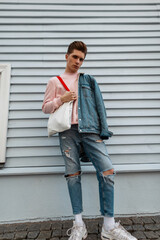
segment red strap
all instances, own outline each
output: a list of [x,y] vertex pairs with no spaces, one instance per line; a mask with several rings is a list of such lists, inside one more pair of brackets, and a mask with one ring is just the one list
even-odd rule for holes
[[57,77],[64,87],[67,91],[71,91],[70,90],[64,82],[62,78],[59,76],[57,76]]

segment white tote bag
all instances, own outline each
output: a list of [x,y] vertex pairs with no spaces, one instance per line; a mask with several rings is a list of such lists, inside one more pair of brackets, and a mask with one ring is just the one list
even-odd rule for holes
[[[59,132],[62,132],[71,128],[71,121],[72,113],[73,101],[69,101],[71,102],[66,102],[61,105],[54,113],[51,113],[48,122],[48,135],[49,137]],[[63,80],[60,76],[56,76],[67,91],[70,91],[66,84],[65,84]]]
[[49,137],[59,132],[62,132],[71,128],[71,119],[72,113],[73,101],[69,101],[71,102],[66,102],[57,109],[54,113],[50,114],[50,116],[48,122],[48,135]]

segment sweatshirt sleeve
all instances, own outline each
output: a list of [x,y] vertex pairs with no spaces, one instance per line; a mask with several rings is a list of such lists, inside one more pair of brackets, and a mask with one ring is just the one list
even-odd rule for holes
[[56,97],[56,86],[53,80],[54,79],[50,79],[47,85],[45,93],[42,107],[42,111],[47,114],[50,113],[52,113],[58,108],[62,105],[62,102],[59,95],[59,97]]

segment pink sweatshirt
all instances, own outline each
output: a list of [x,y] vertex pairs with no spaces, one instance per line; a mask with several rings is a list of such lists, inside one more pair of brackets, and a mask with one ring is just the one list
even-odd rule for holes
[[[53,113],[56,109],[62,105],[61,99],[60,98],[66,91],[62,84],[60,82],[57,77],[52,77],[49,81],[46,88],[44,99],[42,107],[42,111],[45,113]],[[76,100],[73,102],[72,119],[71,123],[74,124],[78,124],[78,79],[79,75],[78,72],[74,73],[67,73],[65,72],[61,75],[60,75],[63,80],[66,84],[70,91],[74,91],[75,92],[77,96],[77,100]]]

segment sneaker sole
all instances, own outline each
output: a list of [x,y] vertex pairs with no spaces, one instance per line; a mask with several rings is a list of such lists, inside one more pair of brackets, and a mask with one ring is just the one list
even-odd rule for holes
[[101,236],[101,239],[104,240],[115,240],[115,239],[108,237]]
[[88,235],[87,231],[83,238],[84,239],[86,239]]

